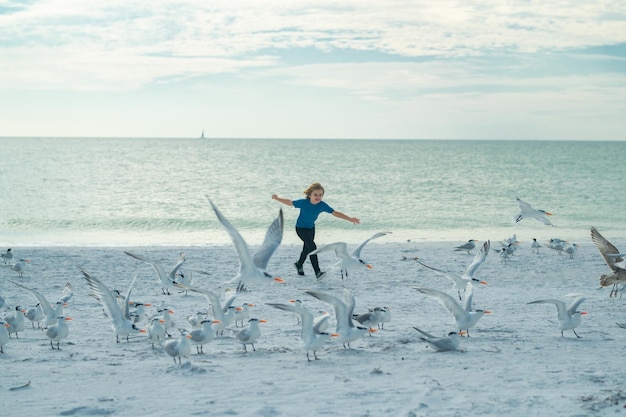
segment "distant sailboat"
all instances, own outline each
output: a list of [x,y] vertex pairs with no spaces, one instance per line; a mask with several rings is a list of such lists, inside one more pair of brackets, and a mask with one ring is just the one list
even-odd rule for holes
[[204,139],[205,135],[204,137],[204,130],[202,130],[201,137],[201,139]]

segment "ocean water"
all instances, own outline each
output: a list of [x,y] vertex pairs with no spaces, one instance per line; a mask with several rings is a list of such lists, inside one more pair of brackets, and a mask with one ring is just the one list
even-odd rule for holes
[[[282,206],[286,222],[284,243],[300,243],[293,229],[298,210],[271,200],[271,193],[296,200],[311,182],[320,181],[326,188],[325,201],[337,210],[362,219],[358,226],[329,215],[321,215],[317,225],[317,244],[343,240],[354,244],[379,231],[392,231],[385,241],[464,241],[470,238],[500,240],[515,234],[521,239],[560,237],[572,241],[589,242],[589,227],[594,224],[608,239],[626,237],[626,194],[624,190],[626,142],[335,140],[88,138],[0,138],[0,247],[23,246],[134,246],[140,245],[183,246],[230,244],[229,237],[220,226],[206,199],[210,197],[250,244],[260,244],[267,227]],[[513,225],[511,218],[518,210],[516,196],[555,215],[550,219],[557,227],[547,227],[531,219]]]

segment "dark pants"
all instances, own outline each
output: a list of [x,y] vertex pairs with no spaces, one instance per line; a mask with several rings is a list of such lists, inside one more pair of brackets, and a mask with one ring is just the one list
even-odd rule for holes
[[[302,267],[309,253],[317,249],[317,247],[314,241],[315,235],[315,228],[310,229],[308,228],[302,228],[296,227],[296,232],[298,236],[303,242],[303,248],[298,261],[297,262],[298,266]],[[315,273],[317,274],[320,270],[318,259],[317,255],[311,255],[310,260]]]

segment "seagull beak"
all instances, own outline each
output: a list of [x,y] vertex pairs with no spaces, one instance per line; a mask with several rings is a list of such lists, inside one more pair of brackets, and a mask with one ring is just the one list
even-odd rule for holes
[[285,281],[281,278],[277,277],[273,279],[275,281],[279,283],[285,283]]
[[488,285],[489,284],[485,281],[479,281],[479,283],[484,285]]
[[221,320],[214,320],[210,323],[214,324],[218,324],[222,322]]
[[144,329],[140,329],[139,332],[141,333],[145,333],[148,332]]
[[265,323],[268,321],[264,319],[262,319],[258,321],[261,323]]
[[163,319],[159,319],[158,322],[162,324],[166,323],[165,322],[165,320]]
[[579,314],[584,315],[588,314],[588,312],[584,311],[583,311]]
[[369,331],[370,333],[374,333],[378,331],[377,329],[370,328]]
[[490,314],[493,312],[490,310],[486,310],[485,309],[484,314]]
[[176,312],[172,311],[174,310],[168,309],[168,311],[170,314],[174,314]]
[[145,303],[144,306],[150,307],[153,305],[150,303]]
[[329,336],[334,337],[338,337],[341,335],[337,333],[333,333]]
[[66,317],[65,319],[66,321],[70,321],[74,319],[70,317]]
[[248,302],[248,307],[252,307],[256,305],[249,303]]
[[373,266],[369,264],[368,264],[365,266],[369,269],[373,269]]
[[189,339],[193,336],[192,335],[188,333],[189,334],[187,334],[184,336]]
[[550,216],[554,215],[550,212],[545,212],[546,215]]

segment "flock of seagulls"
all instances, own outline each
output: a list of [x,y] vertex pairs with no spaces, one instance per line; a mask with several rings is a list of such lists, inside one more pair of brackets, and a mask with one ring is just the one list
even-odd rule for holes
[[[194,345],[198,355],[204,353],[203,346],[228,331],[241,344],[244,352],[256,351],[255,344],[261,336],[261,325],[265,320],[250,316],[250,302],[236,307],[233,302],[238,294],[251,286],[285,282],[267,269],[269,261],[281,243],[284,226],[282,209],[269,226],[262,244],[254,254],[240,234],[209,198],[210,204],[217,218],[230,237],[238,255],[239,268],[231,283],[236,284],[236,293],[223,300],[214,292],[193,284],[193,273],[208,273],[197,270],[181,271],[187,257],[182,252],[169,272],[158,262],[142,255],[125,251],[126,255],[152,267],[156,273],[162,294],[169,295],[175,290],[200,294],[207,299],[209,306],[206,312],[201,311],[187,319],[191,329],[185,329],[173,323],[170,310],[164,305],[158,307],[158,314],[149,317],[145,330],[140,324],[148,317],[144,308],[152,305],[133,301],[132,296],[137,274],[132,279],[125,295],[107,287],[105,283],[82,268],[78,268],[92,296],[101,304],[110,320],[117,343],[136,335],[146,334],[153,348],[158,346],[178,364],[190,354]],[[391,307],[375,307],[362,314],[355,314],[356,300],[351,290],[344,288],[343,299],[328,292],[309,289],[303,293],[332,307],[335,326],[334,331],[330,331],[331,315],[325,311],[317,316],[298,299],[283,303],[269,302],[265,305],[296,315],[300,324],[300,340],[308,361],[319,358],[317,354],[326,341],[333,337],[347,350],[352,342],[383,329],[391,317]],[[470,337],[470,331],[489,310],[473,309],[473,300],[478,284],[487,285],[486,281],[476,277],[478,268],[483,264],[492,248],[489,240],[479,246],[472,260],[461,274],[432,266],[417,258],[412,258],[428,271],[451,280],[452,288],[447,292],[424,287],[413,287],[418,292],[441,304],[455,320],[454,330],[441,337],[435,336],[415,326],[419,338],[436,351],[458,351],[460,336]],[[37,305],[27,310],[19,306],[0,320],[0,353],[11,337],[24,331],[26,320],[31,321],[33,327],[43,327],[52,349],[60,349],[60,342],[69,336],[68,318],[62,310],[73,294],[71,285],[66,286],[63,294],[55,303],[51,303],[40,293],[20,283],[8,281],[34,296],[37,301]],[[365,244],[392,232],[380,232],[366,239],[350,254],[345,242],[337,242],[320,247],[314,253],[333,252],[337,260],[318,281],[327,277],[330,270],[340,270],[341,280],[347,280],[349,270],[372,269],[371,265],[360,256]],[[613,286],[610,296],[616,295],[620,285],[626,284],[626,269],[623,264],[625,255],[601,235],[595,227],[591,227],[591,237],[595,246],[611,271],[611,275],[601,275],[600,286]],[[531,301],[526,304],[554,304],[556,311],[562,338],[565,330],[571,330],[579,338],[575,330],[581,323],[581,317],[587,313],[579,309],[585,298],[577,294],[570,305],[558,299],[543,299]],[[552,213],[536,209],[517,198],[520,211],[513,219],[515,223],[531,217],[547,226],[553,226],[546,217]],[[545,246],[573,257],[578,245],[554,238]],[[504,262],[513,254],[519,243],[514,235],[501,242],[500,255]],[[21,270],[13,268],[27,259],[13,263],[13,252],[9,249],[2,256],[2,261],[21,275]],[[478,240],[471,239],[465,244],[455,247],[454,251],[466,251],[469,255],[477,246]],[[533,238],[532,250],[537,253],[543,245]],[[171,337],[171,329],[179,329],[180,337]],[[0,296],[0,308],[6,307]],[[626,323],[617,324],[626,329]]]

